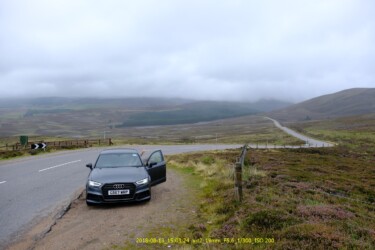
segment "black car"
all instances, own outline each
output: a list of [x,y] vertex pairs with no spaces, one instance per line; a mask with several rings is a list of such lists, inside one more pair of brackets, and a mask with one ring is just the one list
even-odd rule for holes
[[113,149],[102,151],[99,155],[94,166],[90,164],[85,165],[91,169],[86,186],[86,201],[87,205],[136,201],[147,201],[151,199],[151,186],[153,186],[166,181],[166,164],[161,150],[155,151],[143,162],[137,151],[133,149]]

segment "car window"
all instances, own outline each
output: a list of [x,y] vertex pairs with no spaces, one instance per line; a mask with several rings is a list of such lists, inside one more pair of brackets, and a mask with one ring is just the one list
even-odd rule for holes
[[100,155],[97,161],[96,166],[96,167],[100,168],[113,167],[132,167],[141,166],[142,164],[138,154],[134,153],[116,153],[114,154],[104,154]]
[[153,153],[150,158],[149,161],[149,163],[159,163],[163,161],[163,156],[161,152],[160,151],[156,151],[158,152]]

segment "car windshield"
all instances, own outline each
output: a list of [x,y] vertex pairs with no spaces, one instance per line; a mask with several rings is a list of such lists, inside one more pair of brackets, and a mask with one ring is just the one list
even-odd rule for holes
[[96,167],[101,168],[122,167],[135,167],[142,166],[142,163],[138,154],[134,153],[114,153],[112,154],[104,154],[100,155],[97,161],[96,166]]

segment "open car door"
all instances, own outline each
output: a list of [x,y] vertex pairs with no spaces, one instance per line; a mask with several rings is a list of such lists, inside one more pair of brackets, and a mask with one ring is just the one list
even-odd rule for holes
[[164,157],[161,150],[157,150],[152,153],[148,159],[146,163],[146,167],[149,174],[151,178],[151,185],[153,186],[161,183],[166,181],[166,162],[164,161]]

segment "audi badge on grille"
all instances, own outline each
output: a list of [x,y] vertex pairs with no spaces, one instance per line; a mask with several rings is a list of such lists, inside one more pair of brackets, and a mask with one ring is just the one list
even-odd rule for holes
[[125,187],[125,184],[114,184],[113,187],[115,189],[121,189]]

